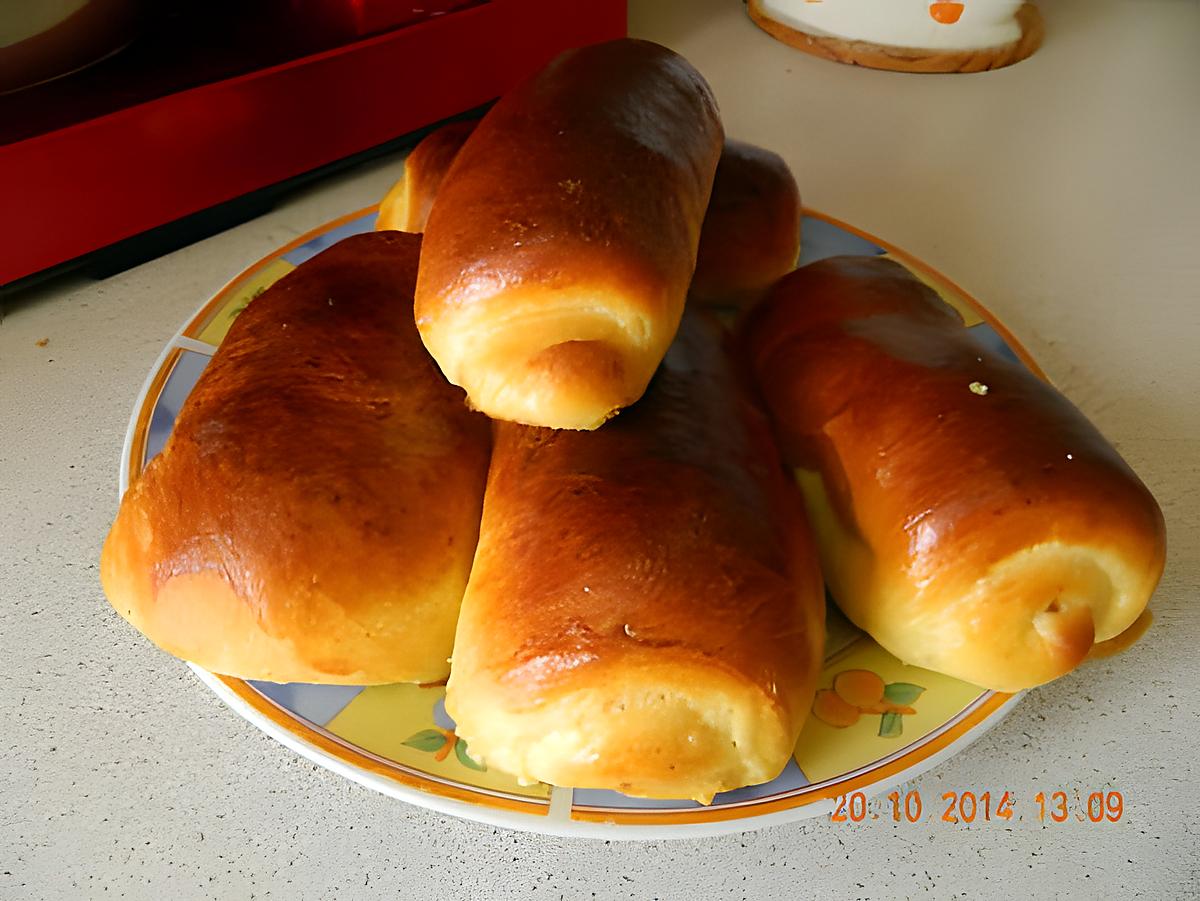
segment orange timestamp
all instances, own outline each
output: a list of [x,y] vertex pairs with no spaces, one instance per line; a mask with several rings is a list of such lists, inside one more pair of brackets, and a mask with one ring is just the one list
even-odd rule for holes
[[[1023,819],[1015,793],[1011,791],[946,791],[941,794],[940,801],[927,807],[920,791],[915,789],[904,792],[894,790],[882,798],[868,799],[864,792],[855,792],[835,798],[835,806],[830,818],[832,822],[849,823],[883,820],[912,823],[931,820],[955,824],[1006,822]],[[1122,792],[1115,790],[1093,791],[1085,795],[1079,791],[1054,790],[1049,792],[1040,791],[1020,805],[1022,811],[1026,811],[1040,823],[1063,823],[1071,819],[1098,824],[1119,822],[1124,814],[1125,803]]]

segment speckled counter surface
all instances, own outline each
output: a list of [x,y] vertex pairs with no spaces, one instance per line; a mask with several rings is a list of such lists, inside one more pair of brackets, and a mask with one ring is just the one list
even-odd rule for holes
[[[1003,72],[967,77],[914,77],[858,70],[807,57],[771,40],[748,23],[739,0],[633,2],[630,31],[677,47],[707,75],[719,96],[729,133],[777,149],[793,164],[808,204],[873,232],[926,260],[974,293],[1011,328],[1053,378],[1110,437],[1159,498],[1167,517],[1171,550],[1152,632],[1133,651],[1033,692],[992,733],[916,782],[928,804],[947,790],[1010,790],[1021,820],[972,824],[813,821],[726,838],[633,844],[565,840],[514,833],[434,815],[363,789],[300,759],[225,708],[183,665],[154,650],[108,608],[97,584],[96,555],[116,505],[116,463],[130,407],[155,355],[187,315],[233,273],[311,227],[377,200],[399,171],[399,158],[382,160],[306,191],[261,218],[105,281],[64,279],[3,302],[0,323],[0,644],[0,898],[581,898],[1200,897],[1200,603],[1200,353],[1200,51],[1200,5],[1164,0],[1044,0],[1049,42],[1033,59]],[[1123,791],[1126,813],[1118,824],[1038,824],[1032,797],[1059,789]]]

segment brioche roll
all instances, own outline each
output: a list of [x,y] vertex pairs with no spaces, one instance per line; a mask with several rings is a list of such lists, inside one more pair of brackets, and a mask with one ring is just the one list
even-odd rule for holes
[[724,308],[747,309],[759,301],[774,282],[794,268],[800,251],[802,211],[799,190],[789,167],[778,154],[750,144],[727,139],[716,171],[713,188],[702,227],[696,266],[690,289],[690,300],[703,305]]
[[817,560],[798,494],[781,468],[767,425],[730,374],[716,326],[691,312],[645,397],[616,420],[593,432],[558,431],[497,422],[479,545],[459,625],[446,703],[473,755],[524,780],[619,790],[632,795],[709,801],[715,792],[772,779],[787,762],[812,699],[823,643],[824,602]]
[[490,442],[487,420],[467,410],[461,390],[446,383],[420,342],[410,313],[420,240],[415,236],[388,232],[349,237],[287,274],[242,312],[183,407],[166,446],[129,489],[103,548],[100,578],[114,608],[160,647],[214,672],[254,679],[357,684],[437,680],[447,676],[453,633],[476,542]]
[[375,226],[376,230],[395,230],[413,233],[423,233],[437,191],[452,162],[477,124],[477,120],[459,120],[447,124],[426,135],[406,157],[403,176],[389,191],[381,203]]
[[1050,385],[976,339],[953,310],[901,265],[879,258],[845,257],[814,263],[783,279],[748,324],[744,340],[760,387],[768,402],[785,457],[797,469],[821,550],[822,564],[833,595],[849,618],[900,659],[993,689],[1013,691],[1044,683],[1074,669],[1095,644],[1117,636],[1137,621],[1161,576],[1165,551],[1164,522],[1152,496],[1111,446],[1073,405]]
[[440,188],[428,222],[417,287],[416,318],[425,344],[451,382],[465,387],[472,405],[494,418],[557,428],[592,429],[640,397],[677,329],[695,262],[700,230],[724,136],[715,103],[703,78],[681,57],[654,43],[624,39],[569,51],[497,102],[465,143]]
[[[789,167],[778,154],[744,142],[726,139],[718,163],[700,235],[696,264],[689,291],[690,299],[702,305],[725,309],[745,309],[757,302],[775,281],[794,268],[800,250],[802,210],[799,190]],[[406,158],[403,177],[392,187],[382,202],[375,229],[423,233],[437,190],[455,157],[478,122],[472,120],[453,122],[428,134]]]

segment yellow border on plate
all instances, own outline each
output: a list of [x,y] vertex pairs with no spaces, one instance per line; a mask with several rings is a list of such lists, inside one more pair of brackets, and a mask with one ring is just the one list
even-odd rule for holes
[[[683,810],[572,808],[569,815],[573,821],[626,825],[664,825],[720,822],[750,818],[807,806],[868,787],[912,767],[950,746],[998,711],[1013,695],[994,692],[953,726],[933,738],[877,766],[872,766],[855,775],[815,788],[801,788],[778,799],[767,798],[736,805]],[[243,680],[225,676],[215,677],[250,707],[288,733],[343,762],[402,785],[448,799],[536,816],[549,814],[549,802],[501,797],[463,785],[457,786],[398,769],[324,735],[294,716],[287,714]],[[1023,346],[978,300],[937,270],[890,243],[827,214],[804,207],[803,214],[826,222],[876,245],[906,265],[936,279],[959,296],[995,330],[1031,371],[1046,381],[1046,375]],[[243,270],[195,314],[180,334],[194,339],[240,284],[276,259],[337,227],[378,210],[377,203],[336,218],[305,233]],[[181,354],[181,348],[172,348],[152,380],[138,415],[130,451],[129,480],[131,484],[142,472],[149,422],[165,382]]]

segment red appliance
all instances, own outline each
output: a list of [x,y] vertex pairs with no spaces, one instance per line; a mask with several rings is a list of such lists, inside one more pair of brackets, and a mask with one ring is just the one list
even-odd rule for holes
[[236,0],[207,0],[154,15],[128,48],[76,74],[0,96],[0,287],[82,258],[104,269],[119,268],[121,255],[143,258],[263,211],[283,189],[364,156],[413,142],[425,127],[486,104],[565,49],[626,34],[626,0],[407,0]]

